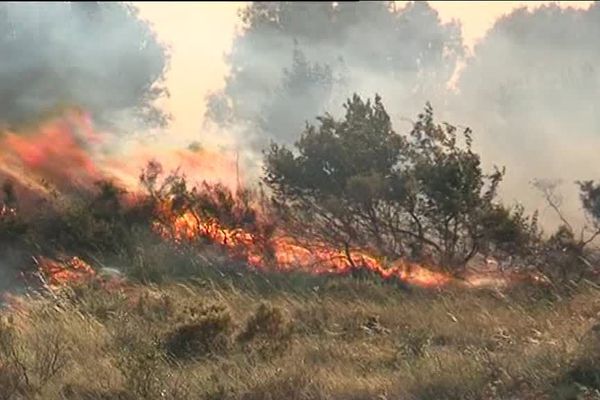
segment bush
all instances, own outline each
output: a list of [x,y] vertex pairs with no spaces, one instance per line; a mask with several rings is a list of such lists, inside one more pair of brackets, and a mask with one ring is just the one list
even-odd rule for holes
[[130,253],[136,242],[136,232],[143,228],[148,230],[152,221],[151,214],[146,210],[144,201],[127,204],[125,197],[125,191],[109,181],[99,181],[92,190],[80,190],[53,197],[42,208],[31,210],[20,210],[27,227],[26,235],[20,239],[38,252],[49,254],[64,252],[71,254],[80,254],[109,255]]
[[190,309],[184,318],[184,322],[179,323],[172,331],[168,332],[165,338],[164,345],[166,351],[169,356],[179,359],[191,359],[204,356],[226,350],[230,344],[231,336],[234,326],[230,312],[225,307],[218,305],[214,305],[200,310]]
[[458,271],[488,242],[498,239],[500,235],[486,235],[485,225],[495,226],[499,218],[511,222],[502,233],[501,241],[520,239],[520,223],[507,212],[498,212],[494,202],[505,171],[496,169],[488,174],[483,171],[479,155],[473,151],[471,130],[460,131],[454,126],[434,122],[433,111],[429,103],[408,134],[398,134],[393,130],[391,120],[379,96],[372,102],[355,95],[345,105],[346,113],[344,119],[338,120],[328,114],[317,118],[319,126],[308,125],[293,150],[273,144],[265,156],[266,172],[264,180],[274,194],[274,208],[292,233],[329,244],[345,252],[348,263],[354,266],[350,254],[353,249],[367,249],[379,256],[395,259],[401,258],[429,262]]
[[2,320],[0,324],[0,376],[1,390],[0,396],[6,396],[7,399],[14,395],[20,394],[25,396],[38,392],[65,369],[70,359],[68,345],[59,331],[53,330],[53,326],[41,327],[32,334],[27,335],[11,322]]
[[151,341],[141,340],[128,342],[127,351],[123,352],[116,365],[124,378],[125,393],[129,394],[131,398],[158,399],[162,398],[162,394],[168,384],[168,377],[166,371],[166,364],[158,346]]
[[570,368],[559,383],[559,387],[563,390],[576,391],[582,390],[596,391],[600,391],[600,324],[597,324],[583,339],[580,344],[581,348],[577,351],[574,359],[571,364]]
[[238,337],[238,341],[247,346],[249,346],[259,354],[266,357],[283,352],[289,346],[292,333],[292,326],[280,308],[265,303],[261,303],[256,310],[248,319],[243,330]]

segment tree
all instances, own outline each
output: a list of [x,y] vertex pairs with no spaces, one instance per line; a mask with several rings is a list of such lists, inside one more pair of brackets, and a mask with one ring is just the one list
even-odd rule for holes
[[[505,210],[503,214],[493,200],[504,173],[498,170],[488,175],[483,173],[478,155],[473,152],[471,134],[467,128],[460,136],[456,128],[448,124],[435,124],[431,105],[427,106],[408,135],[396,134],[379,95],[372,102],[355,95],[345,104],[346,114],[340,121],[328,114],[317,118],[319,126],[307,125],[294,151],[274,143],[265,156],[265,182],[273,193],[273,204],[279,215],[296,236],[315,242],[326,242],[350,254],[352,249],[367,249],[382,257],[426,260],[454,270],[462,268],[474,255],[494,241],[499,243],[503,240],[518,239],[527,227],[522,214]],[[486,229],[493,218],[511,226],[504,233],[499,230],[493,234]]]
[[120,122],[133,120],[146,126],[164,125],[168,117],[154,106],[153,101],[167,93],[162,83],[167,63],[166,50],[148,24],[139,18],[137,11],[133,6],[120,3],[26,3],[7,2],[0,5],[0,52],[2,59],[0,70],[0,124],[17,125],[40,117],[63,107],[80,107],[90,112],[97,122],[114,125]]
[[577,182],[580,189],[580,197],[584,210],[592,221],[594,228],[594,233],[589,240],[590,242],[600,234],[600,185],[594,182],[595,181],[581,181]]
[[[289,126],[302,126],[305,116],[317,116],[323,103],[330,97],[334,82],[333,73],[328,65],[311,64],[301,50],[294,48],[292,65],[290,69],[285,68],[280,86],[276,90],[271,100],[267,100],[260,118],[259,129],[263,132],[269,132],[274,139],[287,142]],[[262,149],[268,142],[263,139],[263,143],[259,144]],[[291,110],[302,110],[302,113],[294,112],[290,113]]]
[[600,202],[600,188],[592,181],[577,182],[580,189],[580,197],[588,222],[581,227],[580,231],[576,232],[574,227],[565,216],[561,208],[562,204],[562,196],[557,191],[559,181],[535,180],[534,185],[542,194],[547,204],[557,215],[561,223],[555,231],[547,240],[538,242],[536,258],[532,263],[554,283],[565,283],[573,280],[577,281],[583,278],[593,269],[590,260],[598,255],[589,247],[600,234],[599,206]]
[[[463,50],[459,24],[453,23],[443,24],[434,10],[425,2],[412,2],[400,9],[387,2],[344,3],[340,2],[252,2],[239,13],[245,29],[235,38],[232,50],[227,59],[231,71],[223,91],[210,95],[208,105],[208,118],[219,125],[237,128],[242,139],[265,138],[289,144],[302,129],[305,122],[343,102],[348,95],[348,87],[386,94],[386,98],[412,113],[413,104],[423,104],[425,98],[440,98]],[[262,143],[255,143],[262,149]]]

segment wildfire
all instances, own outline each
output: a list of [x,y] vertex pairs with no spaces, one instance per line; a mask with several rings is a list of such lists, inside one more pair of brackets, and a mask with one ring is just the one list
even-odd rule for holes
[[96,274],[94,269],[88,264],[77,257],[71,257],[64,261],[59,261],[43,257],[38,257],[34,259],[42,278],[50,289],[54,289],[68,285],[85,283],[90,281],[95,278]]
[[164,237],[180,242],[204,238],[225,248],[235,257],[243,260],[253,267],[263,270],[272,266],[282,270],[300,270],[316,274],[349,274],[356,268],[372,272],[386,279],[396,278],[408,283],[423,287],[438,287],[448,284],[451,279],[448,275],[427,269],[417,264],[398,262],[388,268],[374,257],[360,251],[351,251],[348,255],[344,252],[327,245],[316,243],[309,245],[302,245],[292,238],[280,233],[266,241],[258,235],[239,229],[229,229],[222,226],[215,220],[203,220],[189,210],[181,215],[172,215],[167,204],[159,210],[162,214],[160,221],[155,223],[156,230]]
[[[184,148],[160,147],[153,145],[135,146],[124,153],[99,151],[97,144],[106,144],[107,137],[94,132],[88,115],[78,111],[72,111],[59,118],[55,118],[28,132],[4,132],[0,137],[0,178],[9,179],[22,187],[27,187],[39,197],[48,197],[48,188],[39,181],[49,181],[62,191],[77,187],[89,188],[99,179],[111,179],[124,186],[136,197],[139,171],[155,156],[168,169],[183,168],[189,181],[218,181],[231,188],[235,187],[240,179],[237,163],[225,154],[197,147]],[[158,217],[154,224],[155,230],[165,238],[176,242],[191,241],[203,238],[224,248],[234,257],[257,269],[300,270],[315,274],[346,274],[361,270],[369,271],[386,279],[396,279],[422,287],[438,287],[454,282],[449,275],[413,263],[399,262],[388,265],[365,251],[355,249],[348,252],[320,243],[301,244],[281,230],[267,239],[256,233],[242,229],[230,229],[214,218],[201,218],[193,212],[175,213],[171,211],[171,204],[164,202],[157,211]],[[67,284],[85,282],[97,277],[94,269],[79,258],[73,257],[60,261],[39,257],[35,260],[39,270],[51,289]],[[0,210],[0,214],[9,214],[15,211],[5,207]],[[471,279],[475,286],[486,280]],[[16,195],[23,200],[22,191]]]
[[0,139],[0,162],[5,170],[11,170],[15,175],[20,169],[22,177],[33,175],[65,188],[65,184],[76,186],[86,186],[92,184],[101,175],[88,147],[100,140],[91,128],[89,118],[85,113],[73,111],[66,113],[63,117],[50,120],[33,130],[22,132],[5,132]]

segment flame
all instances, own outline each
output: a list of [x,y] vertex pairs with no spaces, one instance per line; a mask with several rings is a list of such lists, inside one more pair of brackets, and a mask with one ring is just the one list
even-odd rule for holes
[[[63,115],[44,122],[35,128],[18,132],[8,131],[0,135],[0,178],[8,178],[17,183],[17,196],[21,202],[29,196],[47,198],[50,191],[44,182],[50,182],[63,192],[74,188],[90,188],[99,179],[110,179],[132,192],[134,200],[139,188],[139,172],[153,159],[158,159],[167,171],[181,168],[190,183],[203,181],[220,183],[230,188],[236,188],[241,179],[237,163],[232,156],[217,150],[194,148],[183,148],[147,143],[124,148],[118,143],[113,143],[110,135],[97,133],[93,128],[90,116],[78,110],[70,110]],[[396,279],[423,287],[441,287],[455,281],[451,276],[422,265],[401,261],[389,265],[364,250],[357,249],[347,252],[319,242],[303,244],[280,230],[274,236],[267,238],[258,233],[225,227],[217,219],[202,219],[190,211],[180,214],[172,212],[168,201],[158,206],[154,229],[166,239],[178,242],[197,240],[203,238],[224,248],[234,257],[257,269],[300,270],[315,274],[347,274],[359,270],[369,271],[385,279]],[[76,257],[61,261],[40,257],[36,260],[40,272],[46,279],[49,287],[54,288],[71,283],[85,282],[97,276],[92,267]],[[475,275],[469,278],[473,286],[483,286],[490,282],[483,277]],[[11,214],[15,210],[3,208],[0,214]]]
[[87,146],[99,142],[99,137],[91,129],[89,118],[85,113],[72,111],[62,117],[50,120],[33,130],[22,132],[5,132],[0,139],[0,162],[4,170],[12,171],[12,175],[24,176],[33,175],[61,186],[70,185],[89,185],[102,176]]
[[87,263],[77,257],[71,257],[64,261],[59,261],[44,257],[39,257],[34,259],[38,267],[38,271],[48,287],[53,290],[64,286],[75,284],[80,284],[89,282],[95,278],[96,274],[95,270]]
[[[405,262],[397,262],[388,268],[374,257],[362,251],[350,251],[348,256],[345,252],[320,243],[305,245],[300,244],[293,238],[280,233],[266,241],[258,235],[239,229],[227,229],[214,219],[203,220],[191,211],[187,211],[180,215],[172,215],[169,205],[165,203],[158,208],[162,215],[154,225],[156,230],[165,238],[181,242],[204,238],[225,248],[236,258],[241,259],[254,268],[265,269],[273,265],[282,270],[300,270],[316,274],[349,274],[357,268],[374,273],[385,279],[396,279],[422,287],[438,287],[448,284],[452,278],[446,274],[431,270],[417,264]],[[268,252],[273,256],[267,257]]]
[[19,199],[46,198],[50,192],[49,188],[54,188],[61,192],[68,192],[74,189],[91,189],[94,183],[103,179],[109,179],[132,192],[139,190],[139,173],[152,159],[158,159],[166,171],[183,170],[190,182],[220,182],[231,188],[235,188],[241,179],[234,157],[225,153],[209,148],[178,147],[172,144],[135,142],[122,145],[121,139],[109,134],[96,132],[93,128],[89,114],[76,109],[67,111],[60,116],[49,119],[32,128],[26,128],[19,131],[0,131],[0,178],[9,179],[17,185]]

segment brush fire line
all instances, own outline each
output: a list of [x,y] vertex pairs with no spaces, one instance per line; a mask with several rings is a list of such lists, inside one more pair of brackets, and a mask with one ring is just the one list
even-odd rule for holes
[[[21,133],[6,132],[0,139],[0,179],[14,181],[18,196],[48,198],[55,192],[67,191],[75,187],[89,190],[101,179],[115,181],[134,194],[140,191],[132,182],[139,182],[139,170],[155,157],[173,167],[181,167],[186,172],[188,181],[199,181],[212,177],[227,187],[234,187],[240,180],[236,162],[223,155],[208,151],[187,149],[159,150],[155,147],[142,148],[127,156],[110,157],[96,151],[98,143],[106,145],[102,136],[91,128],[90,119],[86,113],[75,111],[47,122],[31,132]],[[474,273],[460,281],[448,274],[417,264],[399,261],[391,265],[385,265],[367,252],[357,250],[347,253],[318,242],[308,245],[300,244],[292,237],[281,231],[266,241],[256,234],[240,229],[229,229],[214,218],[201,218],[192,211],[176,213],[170,201],[166,200],[158,205],[156,212],[158,216],[151,226],[163,239],[177,243],[206,239],[225,250],[232,258],[241,260],[249,266],[260,270],[275,268],[282,271],[299,270],[306,273],[344,275],[352,273],[354,268],[362,269],[386,279],[396,279],[409,284],[427,288],[436,288],[452,284],[483,286],[518,279],[489,273]],[[38,256],[34,257],[34,263],[46,286],[52,290],[65,285],[86,283],[98,279],[95,269],[74,254],[59,260]],[[5,215],[15,215],[16,209],[4,205],[1,212]]]

